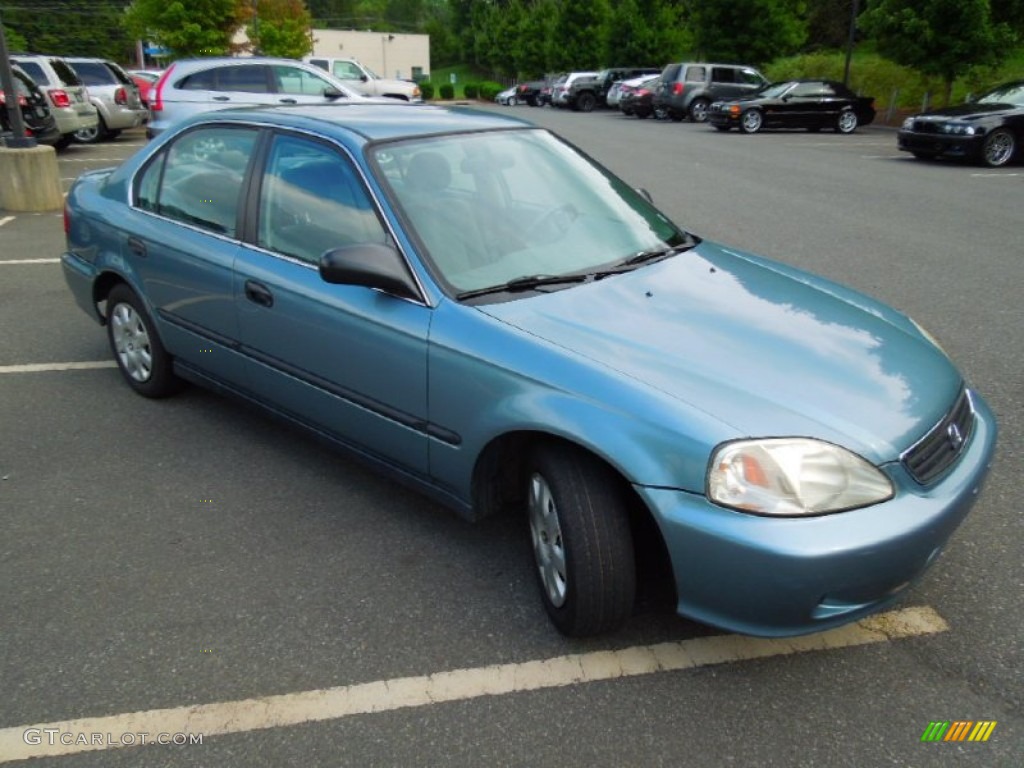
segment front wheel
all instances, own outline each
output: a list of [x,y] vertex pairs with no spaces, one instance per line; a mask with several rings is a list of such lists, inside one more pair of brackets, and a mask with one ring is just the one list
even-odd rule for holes
[[836,131],[843,134],[849,134],[855,131],[858,125],[858,119],[855,113],[849,109],[840,113],[836,125]]
[[993,131],[985,138],[982,150],[982,160],[985,165],[991,167],[1000,167],[1009,163],[1013,157],[1016,150],[1016,141],[1012,132],[1004,127]]
[[763,118],[761,112],[755,109],[742,113],[740,124],[742,131],[748,134],[754,134],[761,130],[763,123]]
[[577,100],[577,104],[580,111],[587,113],[593,111],[596,105],[596,98],[594,94],[585,91],[584,93],[580,94]]
[[112,288],[107,298],[106,313],[109,343],[120,371],[128,384],[138,393],[146,397],[159,398],[173,394],[180,386],[180,380],[174,375],[171,358],[164,348],[151,318],[137,295],[125,283]]
[[543,602],[551,620],[563,634],[580,637],[600,634],[619,628],[632,613],[636,586],[636,567],[631,530],[622,489],[608,470],[592,457],[574,448],[546,445],[535,451],[527,473],[527,510],[536,568]]

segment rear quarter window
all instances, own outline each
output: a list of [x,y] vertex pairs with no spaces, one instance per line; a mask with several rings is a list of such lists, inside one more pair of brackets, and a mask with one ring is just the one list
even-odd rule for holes
[[58,77],[65,86],[79,86],[84,83],[75,72],[66,62],[61,59],[50,59],[49,63]]
[[104,64],[97,62],[77,62],[72,65],[82,81],[87,86],[102,86],[116,84],[118,82],[111,71]]
[[707,75],[707,71],[705,67],[701,66],[692,66],[687,68],[685,77],[686,82],[694,82],[698,83],[705,82]]

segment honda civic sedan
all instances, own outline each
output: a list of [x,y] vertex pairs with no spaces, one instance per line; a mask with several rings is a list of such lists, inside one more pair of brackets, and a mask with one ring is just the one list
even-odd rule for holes
[[578,636],[614,631],[633,614],[639,589],[663,575],[678,614],[734,631],[771,636],[808,633],[854,620],[895,600],[933,563],[976,499],[993,455],[997,427],[988,406],[929,335],[907,316],[867,296],[778,262],[702,239],[669,220],[642,194],[558,136],[514,118],[464,109],[351,103],[344,106],[302,106],[210,112],[174,126],[118,168],[80,176],[66,199],[64,274],[76,302],[105,329],[126,385],[147,398],[165,398],[189,380],[255,403],[432,496],[470,520],[499,512],[518,515],[531,542],[540,600],[559,631]]

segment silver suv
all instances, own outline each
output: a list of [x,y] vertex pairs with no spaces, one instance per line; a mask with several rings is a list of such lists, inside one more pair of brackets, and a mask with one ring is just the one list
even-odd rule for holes
[[713,101],[725,98],[743,98],[759,91],[769,84],[767,79],[757,70],[749,66],[730,64],[704,63],[684,63],[667,64],[660,77],[654,95],[654,105],[656,113],[664,114],[676,122],[686,117],[695,122],[706,122],[708,108]]
[[18,53],[10,55],[10,61],[19,66],[37,85],[47,98],[49,109],[55,120],[61,136],[53,145],[59,150],[71,143],[77,131],[96,127],[98,123],[98,111],[91,103],[86,86],[71,67],[63,59],[54,56]]
[[96,127],[81,129],[75,133],[75,140],[84,143],[92,143],[115,138],[122,130],[140,126],[148,121],[149,111],[142,105],[137,85],[117,64],[103,59],[91,58],[67,57],[65,60],[87,86],[91,102],[98,109],[99,121]]
[[242,58],[213,58],[181,60],[170,65],[150,91],[148,99],[151,118],[147,128],[147,136],[152,138],[182,120],[205,111],[242,106],[293,104],[329,104],[341,99],[365,99],[360,94],[317,67],[290,59],[262,57]]

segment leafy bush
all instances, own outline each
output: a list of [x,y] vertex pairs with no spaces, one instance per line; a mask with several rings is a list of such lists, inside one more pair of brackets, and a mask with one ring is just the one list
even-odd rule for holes
[[434,98],[435,88],[433,83],[429,81],[424,81],[419,83],[419,86],[421,91],[421,95],[424,101],[428,101]]
[[478,97],[479,87],[477,83],[466,83],[463,88],[465,98],[470,99],[475,99]]
[[454,98],[454,86],[450,83],[442,83],[439,89],[440,98],[443,100],[450,100]]
[[506,89],[501,84],[493,81],[485,81],[478,84],[479,90],[479,98],[486,101],[494,101],[497,94]]

